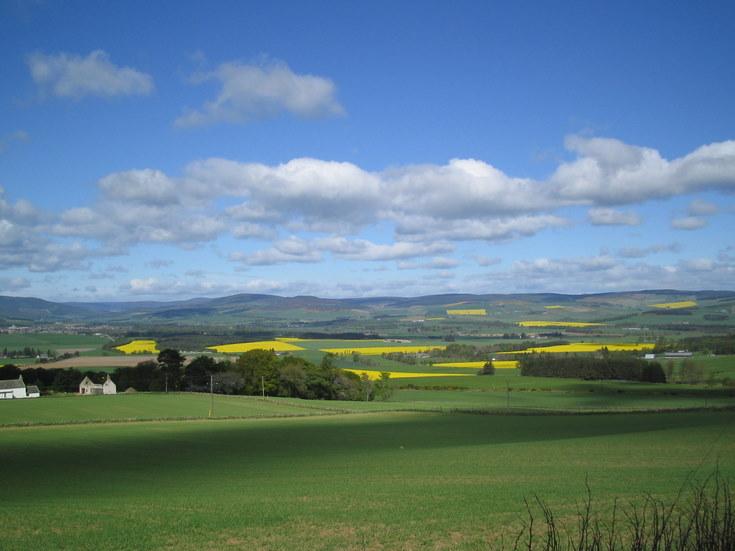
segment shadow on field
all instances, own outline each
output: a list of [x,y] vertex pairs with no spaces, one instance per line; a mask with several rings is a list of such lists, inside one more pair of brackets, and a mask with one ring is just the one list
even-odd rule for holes
[[121,489],[120,480],[135,486],[148,485],[195,484],[206,472],[237,473],[257,473],[259,477],[276,476],[280,469],[337,468],[341,465],[364,461],[366,456],[386,461],[390,453],[423,452],[450,447],[502,445],[512,443],[576,439],[701,427],[713,431],[729,431],[735,424],[735,411],[648,414],[561,416],[468,415],[429,413],[396,413],[253,421],[213,421],[88,425],[0,429],[0,463],[11,476],[6,479],[4,498],[12,500],[52,487],[57,491],[76,493],[93,478],[95,486]]

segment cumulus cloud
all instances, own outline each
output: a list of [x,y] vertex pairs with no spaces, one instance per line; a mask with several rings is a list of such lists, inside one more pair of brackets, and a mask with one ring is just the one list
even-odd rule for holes
[[692,216],[686,216],[688,217],[683,217],[672,219],[670,226],[674,229],[683,230],[695,230],[700,229],[708,225],[708,221],[704,218]]
[[[168,244],[191,250],[224,237],[240,240],[217,246],[229,260],[248,266],[318,262],[331,258],[349,261],[397,261],[404,267],[427,267],[438,259],[450,259],[461,242],[505,243],[572,226],[574,222],[560,214],[561,209],[579,204],[587,208],[590,224],[632,227],[641,223],[639,214],[619,207],[674,195],[735,189],[735,142],[712,143],[676,160],[664,160],[657,151],[607,139],[571,137],[566,144],[578,157],[563,164],[546,180],[515,178],[480,160],[454,159],[443,165],[411,165],[374,173],[352,163],[301,158],[275,165],[212,158],[192,162],[177,176],[152,168],[112,173],[98,180],[93,201],[53,214],[40,211],[24,200],[10,205],[0,188],[0,267],[24,266],[31,270],[84,269],[90,258],[123,253],[140,244]],[[697,199],[671,225],[681,230],[702,228],[717,206]],[[546,269],[566,274],[569,263],[541,262],[516,265],[517,273],[542,273]],[[626,247],[616,251],[615,259],[639,258],[674,248]],[[586,271],[601,266],[616,261],[602,254],[596,263],[584,265]],[[479,266],[492,267],[499,259],[476,256]],[[364,238],[374,230],[390,236],[379,242]],[[138,281],[129,291],[136,293],[142,284]]]
[[719,213],[719,207],[716,205],[700,199],[698,199],[691,202],[688,207],[688,214],[691,216],[705,216],[714,215]]
[[447,253],[454,251],[454,245],[446,242],[436,242],[419,244],[407,242],[398,242],[391,244],[376,244],[364,239],[347,239],[339,237],[319,238],[314,243],[323,250],[330,252],[339,258],[351,260],[376,261],[396,260]]
[[642,258],[653,254],[667,252],[672,252],[676,253],[681,251],[681,244],[676,243],[665,245],[655,245],[644,247],[631,246],[622,248],[617,252],[618,256],[625,258]]
[[453,273],[446,270],[459,266],[460,262],[455,259],[442,257],[436,257],[427,262],[400,261],[397,265],[398,269],[419,269],[442,270],[444,275]]
[[590,209],[589,213],[589,219],[593,225],[618,225],[637,226],[642,223],[641,217],[637,213],[630,211],[622,211],[614,209],[601,207],[599,208]]
[[206,102],[200,110],[190,110],[176,120],[175,125],[181,127],[199,126],[223,122],[232,123],[241,123],[273,117],[286,111],[303,118],[318,118],[344,114],[344,109],[336,99],[336,88],[333,82],[328,78],[306,74],[295,74],[285,63],[277,62],[262,66],[237,62],[222,63],[214,72],[196,74],[191,82],[200,83],[212,80],[217,81],[221,87],[217,96],[214,100]]
[[86,96],[110,97],[117,96],[148,95],[154,88],[152,77],[129,67],[119,67],[112,63],[109,54],[102,50],[95,50],[85,57],[64,52],[54,55],[50,55],[37,52],[28,55],[26,59],[34,82],[39,86],[43,94],[53,96],[78,100]]
[[708,189],[735,190],[735,141],[729,141],[703,146],[683,157],[670,161],[665,159],[654,149],[626,144],[618,140],[606,138],[586,138],[572,136],[566,139],[566,147],[579,156],[576,160],[561,164],[549,180],[557,200],[573,204],[609,206],[630,204]]
[[15,292],[30,287],[31,283],[29,279],[24,277],[12,277],[8,278],[0,278],[0,293]]

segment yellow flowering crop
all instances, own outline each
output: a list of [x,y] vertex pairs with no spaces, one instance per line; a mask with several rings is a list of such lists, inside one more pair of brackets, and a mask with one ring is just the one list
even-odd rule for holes
[[[446,367],[469,368],[475,368],[479,369],[483,367],[486,362],[484,361],[469,361],[467,362],[447,362],[432,364],[436,367]],[[501,361],[493,361],[493,366],[497,369],[508,369],[517,368],[518,362],[513,360],[505,360]]]
[[451,309],[446,311],[448,315],[479,315],[483,316],[487,315],[486,309]]
[[522,321],[517,323],[519,326],[528,327],[583,327],[592,326],[607,325],[603,323],[573,322],[551,321]]
[[[404,372],[388,372],[391,379],[398,378],[436,377],[449,376],[474,376],[474,374],[468,373],[426,373]],[[379,380],[383,371],[374,371],[354,369],[345,369],[345,371],[349,371],[361,375],[365,372],[371,380]]]
[[545,306],[545,308],[550,309],[563,309],[568,308],[567,306],[557,305],[548,305],[550,306]]
[[146,353],[158,354],[160,352],[157,348],[157,342],[153,340],[135,340],[125,345],[116,347],[114,348],[127,354]]
[[686,308],[689,307],[697,306],[697,303],[693,301],[680,301],[678,302],[662,303],[650,305],[653,307],[668,309]]
[[304,348],[285,342],[273,340],[274,341],[262,341],[230,344],[206,347],[220,353],[242,353],[258,349],[280,351],[289,351],[304,350]]
[[347,354],[358,353],[362,355],[380,355],[386,353],[421,353],[436,349],[445,349],[447,346],[378,346],[374,347],[340,348],[319,349],[323,352],[335,354]]
[[610,351],[637,350],[648,350],[654,348],[655,344],[644,344],[622,343],[613,344],[591,343],[573,343],[573,344],[543,347],[537,347],[515,352],[507,352],[510,353],[538,353],[542,352],[553,353],[566,353],[589,352],[596,352],[604,347]]

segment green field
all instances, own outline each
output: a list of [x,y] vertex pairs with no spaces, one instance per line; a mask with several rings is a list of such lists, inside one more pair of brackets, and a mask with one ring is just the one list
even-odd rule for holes
[[[718,465],[723,476],[735,476],[735,411],[703,411],[601,415],[478,415],[444,412],[371,411],[346,413],[302,407],[350,406],[344,403],[216,397],[215,414],[248,416],[252,418],[17,426],[0,427],[0,461],[7,473],[0,507],[4,549],[146,550],[417,549],[485,549],[504,529],[519,530],[524,513],[524,498],[543,497],[559,515],[573,514],[589,482],[596,508],[608,509],[614,499],[634,502],[647,493],[671,501],[690,473],[705,477]],[[71,420],[118,417],[206,416],[210,398],[205,395],[141,394],[131,395],[14,400],[0,403],[2,422],[46,422],[51,415],[65,414]],[[388,403],[352,403],[352,410],[442,406],[453,402],[474,406],[473,399],[503,393],[401,391]]]
[[95,335],[48,333],[30,333],[26,334],[0,334],[0,351],[5,348],[16,350],[29,347],[45,351],[49,349],[53,350],[62,349],[93,349],[99,351],[107,340],[105,337]]

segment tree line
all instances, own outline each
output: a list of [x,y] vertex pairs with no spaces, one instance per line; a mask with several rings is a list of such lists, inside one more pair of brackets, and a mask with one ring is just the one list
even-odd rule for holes
[[587,355],[565,355],[545,353],[531,353],[521,356],[518,364],[522,376],[577,378],[592,380],[604,379],[621,380],[632,380],[644,382],[666,383],[666,376],[660,362],[645,360],[625,354],[617,354],[609,353],[599,357]]
[[[233,361],[229,359],[220,360],[204,355],[195,358],[187,364],[184,356],[176,349],[166,349],[159,353],[156,360],[141,361],[134,366],[116,368],[110,375],[120,392],[128,389],[153,392],[209,392],[221,394],[259,395],[329,400],[364,400],[387,399],[393,393],[388,374],[384,373],[379,380],[373,381],[365,374],[361,375],[336,367],[334,355],[327,354],[318,365],[298,356],[278,356],[271,350],[254,350],[246,352]],[[57,369],[32,368],[23,370],[13,365],[0,366],[0,380],[17,378],[22,374],[25,384],[38,386],[41,391],[48,391],[73,393],[78,392],[79,384],[86,375],[95,383],[103,383],[109,373],[89,370],[83,371],[75,368]]]

